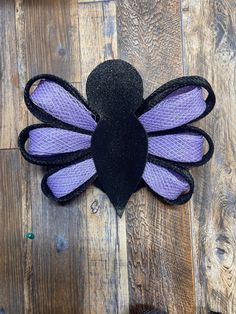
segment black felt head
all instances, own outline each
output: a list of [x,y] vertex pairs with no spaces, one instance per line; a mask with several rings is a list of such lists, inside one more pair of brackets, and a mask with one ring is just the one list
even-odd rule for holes
[[96,112],[102,117],[122,116],[126,116],[132,112],[135,112],[142,102],[143,96],[143,85],[142,78],[134,67],[125,61],[119,60],[109,60],[97,66],[90,74],[87,80],[86,88],[88,103],[92,110]]

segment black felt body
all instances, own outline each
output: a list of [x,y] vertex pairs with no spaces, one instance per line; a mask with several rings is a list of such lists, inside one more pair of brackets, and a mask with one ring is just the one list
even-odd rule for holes
[[98,114],[100,118],[96,129],[92,137],[91,149],[98,175],[99,184],[108,196],[116,209],[118,215],[121,216],[128,200],[132,193],[137,189],[143,173],[147,156],[147,135],[143,127],[134,114],[134,113],[141,104],[143,96],[143,86],[141,77],[133,66],[121,60],[112,60],[99,65],[88,77],[86,88],[89,106],[93,108]]
[[96,129],[92,137],[91,149],[93,158],[96,168],[100,185],[110,199],[120,217],[128,200],[132,193],[134,193],[138,186],[142,176],[146,162],[148,146],[147,139],[147,135],[142,125],[135,116],[134,113],[142,103],[143,97],[143,85],[141,77],[135,68],[126,62],[119,60],[112,60],[101,64],[92,71],[88,78],[86,87],[89,106],[98,114],[100,118]]
[[101,119],[92,137],[92,143],[91,147],[93,159],[95,163],[100,184],[110,199],[116,210],[118,215],[121,216],[125,206],[132,193],[136,190],[142,176],[146,162],[148,146],[146,132],[141,124],[133,114],[120,120],[112,119],[106,120]]

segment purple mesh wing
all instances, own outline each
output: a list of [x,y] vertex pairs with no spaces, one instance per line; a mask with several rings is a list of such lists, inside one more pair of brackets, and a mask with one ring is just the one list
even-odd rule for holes
[[91,114],[85,106],[62,87],[58,84],[52,81],[46,80],[41,80],[37,87],[31,94],[31,99],[36,105],[44,110],[56,118],[62,121],[77,127],[87,130],[94,131],[96,127],[96,123],[92,117]]
[[192,86],[184,87],[172,93],[151,109],[139,117],[140,122],[142,123],[146,131],[150,132],[171,129],[185,124],[197,118],[204,112],[206,108],[206,104],[203,96],[201,88]]
[[50,189],[55,197],[58,198],[62,197],[70,193],[82,185],[92,177],[96,174],[96,169],[94,163],[92,159],[89,159],[73,165],[71,165],[59,170],[48,177],[47,184]]
[[51,155],[61,153],[66,153],[89,148],[91,145],[91,136],[67,130],[57,128],[45,127],[40,127],[35,129],[34,129],[29,132],[28,149],[28,153],[32,155]]
[[202,135],[190,133],[180,133],[176,134],[171,134],[159,136],[151,137],[148,138],[148,152],[153,155],[167,159],[180,162],[197,162],[201,160],[203,156],[203,150],[204,138]]
[[173,171],[149,162],[147,162],[145,168],[143,175],[143,179],[153,191],[165,198],[170,200],[174,200],[178,198],[182,193],[188,192],[189,188],[189,184],[177,173]]

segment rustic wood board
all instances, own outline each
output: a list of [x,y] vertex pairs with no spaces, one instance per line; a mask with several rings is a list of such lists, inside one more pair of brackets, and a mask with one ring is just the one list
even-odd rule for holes
[[21,159],[20,154],[17,150],[0,150],[0,157],[1,162],[0,167],[0,189],[1,193],[0,202],[0,239],[1,247],[0,270],[0,313],[24,313],[24,290],[23,269],[24,265],[23,258],[22,223],[22,206],[21,201],[23,196],[22,191]]
[[82,3],[86,4],[87,3],[104,2],[109,2],[112,0],[79,0],[77,1],[81,4]]
[[16,28],[15,11],[15,5],[13,0],[1,1],[0,8],[0,31],[1,29],[0,44],[1,47],[0,52],[0,109],[0,149],[7,148],[15,148],[17,145],[17,136],[19,132],[26,123],[26,111],[23,106],[20,106],[21,102],[20,99],[19,86],[18,61]]
[[80,82],[80,49],[78,37],[79,36],[78,21],[78,6],[76,1],[66,1],[62,0],[58,1],[51,0],[47,1],[41,0],[30,0],[22,2],[21,9],[23,11],[24,27],[24,34],[23,38],[25,47],[25,57],[27,78],[42,73],[49,73],[58,75],[72,82]]
[[136,66],[143,78],[144,82],[144,89],[146,96],[148,95],[160,85],[174,77],[183,75],[182,53],[181,18],[180,11],[180,0],[171,1],[155,0],[151,1],[143,0],[119,0],[117,8],[118,20],[118,40],[120,57]]
[[117,58],[118,54],[117,47],[117,36],[116,13],[116,5],[114,1],[108,1],[110,2],[81,3],[78,8],[79,18],[81,61],[81,69],[82,89],[84,96],[86,96],[85,91],[86,81],[89,74],[98,64],[106,60]]
[[[129,267],[130,313],[141,313],[142,309],[156,307],[169,313],[194,313],[194,291],[192,261],[190,223],[190,209],[188,205],[175,207],[165,206],[157,201],[156,197],[145,189],[132,197],[128,205],[126,215],[127,219],[128,257]],[[118,41],[121,58],[135,65],[142,75],[144,82],[145,94],[148,95],[162,83],[169,79],[182,75],[182,47],[180,1],[152,1],[151,3],[146,1],[120,0],[117,8],[118,20]]]
[[196,74],[204,76],[211,82],[216,93],[217,100],[216,107],[212,114],[199,124],[203,128],[212,136],[215,142],[215,152],[213,160],[208,164],[193,173],[198,177],[195,196],[192,203],[193,249],[194,254],[197,313],[207,313],[211,311],[215,313],[230,314],[236,313],[236,219],[235,212],[236,190],[236,108],[235,104],[236,92],[235,70],[236,66],[236,13],[234,0],[220,1],[204,1],[184,0],[182,6],[184,38],[184,60],[185,74]]

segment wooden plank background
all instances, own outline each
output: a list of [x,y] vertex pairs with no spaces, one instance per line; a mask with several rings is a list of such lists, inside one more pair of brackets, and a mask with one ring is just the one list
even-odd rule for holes
[[[141,313],[145,309],[157,308],[171,314],[215,313],[236,314],[236,217],[235,213],[236,195],[236,80],[236,11],[235,0],[97,0],[1,0],[0,5],[0,123],[0,249],[0,314],[7,314],[86,314]],[[43,196],[40,190],[40,183],[44,170],[29,164],[23,160],[17,148],[17,135],[21,129],[36,120],[25,109],[22,92],[26,81],[33,75],[44,72],[59,75],[71,82],[85,95],[85,85],[88,74],[99,62],[118,57],[135,65],[143,77],[146,96],[167,80],[183,75],[201,75],[207,78],[212,84],[217,96],[217,104],[213,113],[198,124],[214,138],[216,149],[212,161],[203,167],[192,170],[196,184],[196,191],[191,202],[184,206],[171,207],[162,205],[146,188],[132,195],[122,219],[116,217],[115,212],[106,196],[95,187],[91,187],[77,199],[64,206],[57,205]],[[24,233],[34,231],[35,240],[24,239]]]

